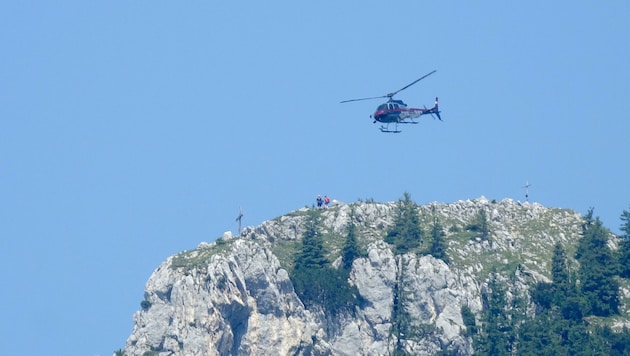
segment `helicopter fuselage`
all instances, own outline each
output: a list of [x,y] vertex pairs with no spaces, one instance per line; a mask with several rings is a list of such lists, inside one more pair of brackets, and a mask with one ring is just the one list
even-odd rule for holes
[[418,118],[427,110],[418,108],[409,108],[405,103],[400,100],[392,100],[379,106],[372,116],[374,120],[383,123],[404,123],[411,119]]

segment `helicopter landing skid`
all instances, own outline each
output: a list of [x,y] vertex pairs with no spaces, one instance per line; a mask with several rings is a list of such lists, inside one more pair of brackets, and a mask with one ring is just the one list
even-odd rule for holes
[[402,131],[397,129],[397,128],[394,130],[389,130],[388,127],[382,126],[381,125],[380,130],[381,132],[388,133],[401,133]]

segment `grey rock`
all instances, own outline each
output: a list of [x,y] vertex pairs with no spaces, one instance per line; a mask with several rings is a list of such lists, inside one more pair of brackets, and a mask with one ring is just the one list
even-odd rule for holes
[[[126,355],[142,355],[150,351],[158,355],[385,355],[392,351],[396,340],[392,333],[392,307],[394,303],[394,286],[399,282],[405,297],[403,307],[424,336],[403,341],[405,349],[412,354],[428,355],[446,349],[465,355],[472,355],[472,340],[466,335],[461,313],[462,306],[468,306],[475,314],[482,310],[481,292],[487,285],[490,267],[511,273],[513,284],[508,293],[524,291],[536,282],[549,280],[549,263],[554,243],[572,244],[578,240],[581,215],[570,210],[546,208],[536,203],[519,203],[508,199],[498,202],[482,198],[450,203],[432,203],[418,207],[418,213],[423,224],[430,224],[435,213],[445,227],[449,264],[430,255],[419,256],[411,253],[397,256],[383,239],[393,222],[396,203],[337,203],[321,212],[321,227],[324,234],[343,239],[352,215],[359,232],[358,241],[367,254],[353,262],[348,282],[356,287],[364,303],[355,306],[355,312],[332,320],[325,318],[319,310],[306,310],[296,292],[281,259],[288,257],[274,254],[280,245],[299,242],[304,229],[306,207],[254,227],[246,227],[238,237],[227,232],[217,242],[200,244],[196,249],[171,256],[154,271],[146,284],[145,299],[152,305],[135,313],[133,329],[124,349]],[[465,229],[481,208],[487,212],[491,236],[486,241],[475,237]],[[331,258],[338,267],[341,243],[329,245]]]

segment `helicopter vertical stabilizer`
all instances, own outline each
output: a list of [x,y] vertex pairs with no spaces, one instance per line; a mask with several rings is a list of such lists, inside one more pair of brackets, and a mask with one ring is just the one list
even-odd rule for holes
[[435,102],[435,104],[433,108],[431,109],[432,113],[434,113],[441,122],[442,120],[440,115],[440,111],[438,109],[438,97],[436,97]]

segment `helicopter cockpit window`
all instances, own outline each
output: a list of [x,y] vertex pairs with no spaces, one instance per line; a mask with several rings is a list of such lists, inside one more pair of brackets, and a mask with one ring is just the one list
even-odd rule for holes
[[387,104],[383,104],[379,106],[378,105],[377,111],[386,110],[388,109]]
[[395,107],[398,108],[402,107],[406,107],[406,104],[401,100],[395,100],[391,101],[393,102]]

